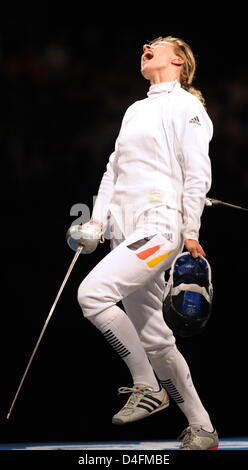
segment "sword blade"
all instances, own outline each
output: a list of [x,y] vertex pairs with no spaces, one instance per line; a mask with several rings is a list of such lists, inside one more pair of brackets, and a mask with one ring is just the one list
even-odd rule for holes
[[62,283],[53,304],[48,315],[40,334],[32,353],[20,382],[12,402],[6,417],[7,421],[9,419],[12,412],[15,404],[24,382],[33,360],[41,341],[50,320],[52,316],[59,299],[67,281],[78,258],[80,254],[83,249],[83,245],[79,245]]

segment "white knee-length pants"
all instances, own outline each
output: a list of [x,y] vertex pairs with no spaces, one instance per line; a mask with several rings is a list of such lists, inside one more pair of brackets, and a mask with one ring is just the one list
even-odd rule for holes
[[135,327],[141,342],[148,354],[156,354],[176,343],[172,332],[164,322],[162,312],[162,301],[165,283],[164,273],[171,265],[175,257],[183,247],[180,234],[181,222],[181,214],[174,210],[167,209],[163,223],[153,224],[153,220],[146,219],[146,227],[137,226],[133,233],[125,238],[111,239],[112,251],[104,257],[82,282],[78,291],[78,300],[86,317],[102,330],[111,320],[111,314],[115,313],[110,309],[122,300],[126,313]]

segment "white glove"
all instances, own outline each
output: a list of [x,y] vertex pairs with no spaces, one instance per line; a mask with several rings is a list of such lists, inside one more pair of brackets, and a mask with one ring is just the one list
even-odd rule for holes
[[72,225],[67,232],[66,238],[68,244],[72,250],[76,251],[79,245],[81,245],[84,247],[82,253],[86,254],[91,253],[95,250],[99,243],[103,243],[104,241],[103,233],[102,228],[102,223],[92,220],[82,225]]

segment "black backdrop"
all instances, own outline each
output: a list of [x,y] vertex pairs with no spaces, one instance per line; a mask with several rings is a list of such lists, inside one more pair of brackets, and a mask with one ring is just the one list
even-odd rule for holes
[[[80,202],[92,208],[92,199],[95,194],[118,132],[123,113],[132,102],[146,96],[148,85],[140,75],[139,66],[142,44],[160,35],[172,34],[183,38],[191,44],[198,61],[196,84],[205,95],[210,116],[214,122],[215,133],[210,149],[213,168],[213,184],[209,196],[247,207],[248,169],[247,158],[248,120],[247,68],[244,43],[245,30],[240,27],[238,36],[230,34],[231,19],[190,24],[182,18],[178,22],[176,10],[171,20],[150,18],[121,24],[116,13],[114,21],[89,22],[76,15],[40,16],[13,13],[1,21],[1,104],[2,206],[2,248],[1,369],[0,416],[3,441],[85,441],[157,439],[174,439],[186,425],[186,420],[176,405],[150,419],[124,427],[112,427],[111,418],[122,403],[116,393],[119,386],[131,384],[129,373],[124,363],[114,353],[101,335],[82,315],[76,299],[77,288],[82,279],[108,251],[108,241],[89,256],[82,256],[75,267],[49,325],[9,421],[6,415],[26,365],[73,255],[65,242],[65,233],[74,218],[70,214],[71,207]],[[201,240],[213,269],[214,297],[213,315],[207,328],[201,336],[176,342],[189,363],[195,384],[221,436],[238,436],[247,433],[246,389],[247,293],[245,267],[247,263],[246,241],[247,214],[227,208],[206,208],[202,218]]]

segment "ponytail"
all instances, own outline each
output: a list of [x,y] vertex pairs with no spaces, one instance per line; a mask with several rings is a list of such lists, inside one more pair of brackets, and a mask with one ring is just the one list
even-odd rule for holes
[[206,108],[206,103],[204,98],[200,90],[195,88],[195,87],[190,84],[185,84],[181,83],[182,88],[184,89],[193,95],[197,97],[204,107]]

